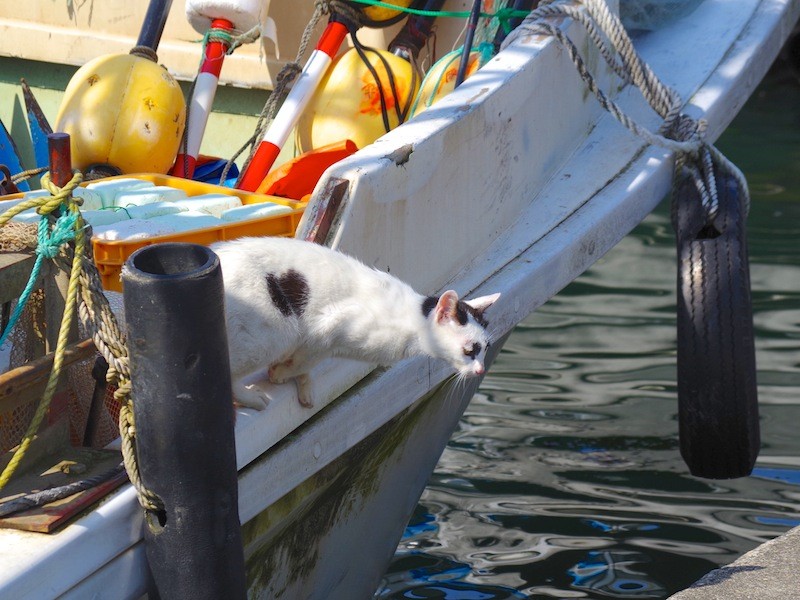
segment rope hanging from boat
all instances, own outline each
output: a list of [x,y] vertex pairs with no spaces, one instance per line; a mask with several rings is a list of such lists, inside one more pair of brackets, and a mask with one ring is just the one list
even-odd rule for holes
[[276,77],[276,81],[273,89],[264,105],[256,123],[253,134],[228,161],[220,175],[219,184],[223,185],[236,159],[249,148],[249,153],[241,172],[245,172],[257,148],[257,142],[268,128],[288,93],[290,85],[302,71],[302,61],[305,56],[314,31],[321,18],[325,15],[337,14],[344,15],[349,21],[358,23],[362,17],[361,13],[346,3],[339,0],[316,0],[314,11],[302,34],[295,60],[284,65]]
[[[40,425],[55,392],[62,369],[69,332],[76,309],[83,323],[91,333],[95,346],[109,364],[106,380],[117,387],[114,396],[120,404],[119,426],[121,435],[123,462],[143,508],[150,510],[163,510],[163,503],[157,495],[145,488],[139,475],[135,449],[135,428],[131,399],[130,372],[125,338],[102,290],[100,276],[94,263],[91,243],[86,234],[86,225],[79,211],[82,200],[72,196],[72,191],[84,180],[80,171],[74,171],[73,178],[63,187],[56,186],[50,179],[49,172],[41,177],[42,187],[50,191],[50,196],[34,198],[21,202],[0,215],[0,227],[4,227],[15,215],[34,207],[42,217],[39,227],[37,250],[37,265],[44,258],[56,258],[68,242],[74,242],[66,303],[54,354],[54,362],[42,399],[18,448],[0,476],[0,488],[5,486],[19,465]],[[59,214],[52,232],[49,226],[49,216]],[[37,271],[35,267],[28,288],[36,281]],[[24,304],[24,298],[17,305]]]
[[[648,143],[669,149],[674,155],[672,223],[676,233],[678,256],[677,298],[677,385],[680,452],[693,476],[723,480],[751,474],[760,446],[753,321],[745,222],[750,201],[747,183],[741,171],[705,139],[706,122],[681,115],[682,101],[678,94],[660,81],[636,51],[623,26],[603,0],[577,0],[582,6],[566,2],[548,3],[536,9],[507,40],[530,33],[553,36],[568,53],[585,84],[592,91],[602,106],[629,130]],[[599,89],[574,43],[549,18],[566,15],[582,25],[608,65],[624,82],[634,84],[663,122],[656,132],[651,132],[629,117]]]
[[[576,0],[572,2],[553,0],[542,0],[541,4],[525,18],[521,24],[504,42],[503,48],[522,35],[547,35],[556,39],[568,53],[582,79],[604,109],[613,115],[620,123],[649,144],[664,147],[676,154],[675,172],[679,173],[682,168],[687,168],[698,186],[704,208],[709,215],[715,214],[717,209],[713,170],[708,167],[713,160],[736,178],[744,191],[748,188],[742,172],[718,150],[704,140],[706,123],[703,119],[695,120],[680,112],[683,102],[678,93],[661,81],[639,55],[619,18],[611,12],[604,0]],[[624,81],[636,86],[653,110],[662,117],[663,121],[656,133],[651,131],[631,118],[600,89],[574,42],[555,24],[547,20],[555,17],[569,17],[581,24],[610,68]],[[749,208],[749,195],[744,202]]]

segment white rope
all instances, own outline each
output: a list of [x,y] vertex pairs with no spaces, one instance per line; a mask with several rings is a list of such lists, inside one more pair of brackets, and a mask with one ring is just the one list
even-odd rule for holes
[[[681,113],[683,101],[675,90],[664,84],[640,57],[620,20],[609,8],[604,0],[542,0],[539,6],[526,17],[517,29],[507,37],[502,47],[507,46],[523,35],[547,35],[553,37],[568,53],[581,77],[603,108],[613,115],[620,123],[648,144],[663,147],[676,154],[676,174],[685,168],[696,183],[707,215],[713,219],[718,209],[713,169],[714,162],[737,179],[745,195],[745,205],[748,212],[750,200],[746,181],[740,170],[712,145],[703,139],[707,123],[703,119],[695,120]],[[608,97],[596,83],[577,47],[553,20],[558,17],[569,17],[582,25],[609,67],[625,82],[636,86],[650,106],[664,121],[655,133],[629,117],[622,108]]]

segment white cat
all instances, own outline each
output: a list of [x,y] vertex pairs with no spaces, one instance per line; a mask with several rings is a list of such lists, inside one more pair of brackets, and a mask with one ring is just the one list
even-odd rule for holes
[[460,301],[455,291],[447,291],[439,298],[425,297],[395,277],[367,266],[355,259],[320,245],[289,238],[260,237],[216,243],[211,247],[220,258],[225,290],[225,313],[235,402],[259,410],[266,406],[268,398],[258,387],[241,384],[240,377],[260,368],[269,367],[269,378],[274,384],[296,379],[300,404],[313,407],[308,377],[309,369],[323,359],[334,356],[387,365],[411,356],[426,355],[446,360],[464,377],[484,374],[484,357],[489,342],[482,314],[500,295],[496,294],[465,302]]

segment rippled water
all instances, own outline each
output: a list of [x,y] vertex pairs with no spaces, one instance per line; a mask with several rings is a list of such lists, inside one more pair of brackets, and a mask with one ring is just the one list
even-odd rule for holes
[[762,438],[761,455],[752,477],[718,482],[692,477],[679,455],[676,389],[675,250],[667,203],[580,278],[517,327],[463,417],[421,499],[377,597],[384,598],[663,598],[800,522],[800,281],[800,80],[784,71],[773,71],[717,145],[746,172],[753,194],[749,231]]

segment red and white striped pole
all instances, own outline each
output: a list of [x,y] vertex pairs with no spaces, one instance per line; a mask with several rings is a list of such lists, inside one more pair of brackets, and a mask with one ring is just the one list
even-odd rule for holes
[[[171,174],[189,179],[193,176],[202,140],[213,103],[224,59],[230,45],[224,41],[214,40],[206,44],[202,63],[194,85],[192,97],[189,104],[189,120],[186,132],[186,154],[178,153]],[[212,21],[211,29],[233,30],[233,23],[226,19],[217,18]]]
[[338,21],[330,20],[310,57],[269,127],[261,139],[255,153],[242,174],[236,188],[247,191],[255,191],[271,168],[300,116],[305,109],[348,33],[347,25]]

